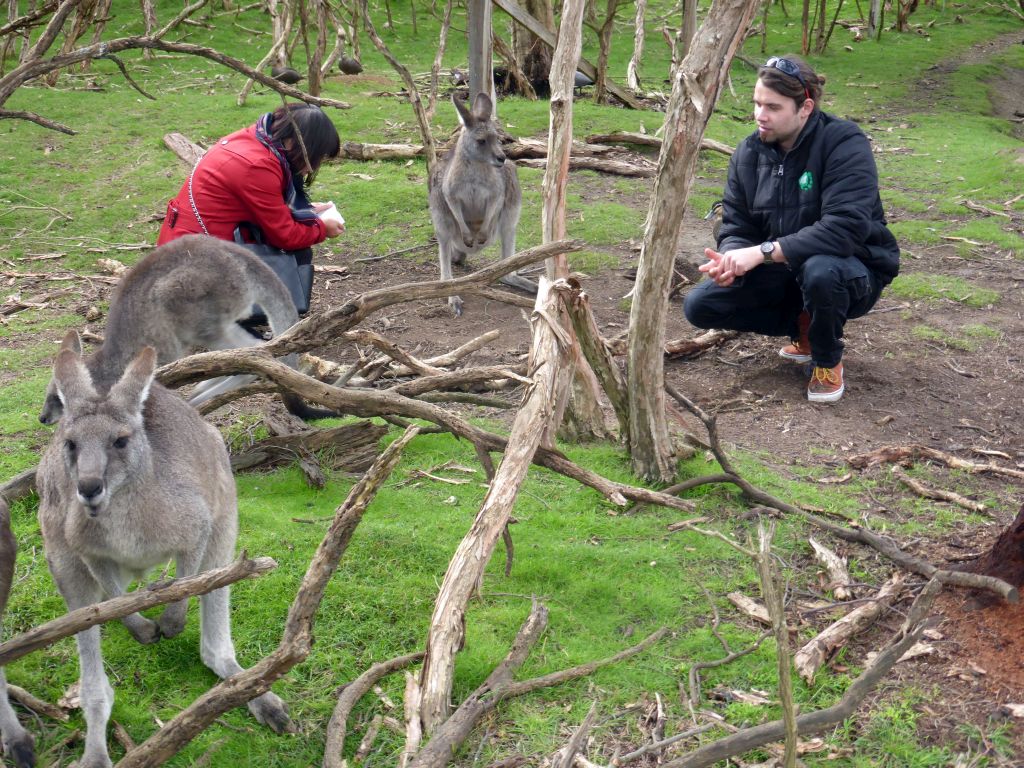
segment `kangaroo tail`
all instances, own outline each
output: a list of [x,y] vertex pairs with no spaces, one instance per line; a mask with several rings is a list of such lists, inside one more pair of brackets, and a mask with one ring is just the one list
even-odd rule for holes
[[[253,299],[267,317],[273,336],[281,335],[298,321],[298,313],[287,288],[270,268],[257,257],[246,251],[245,263],[250,275],[250,283],[255,286]],[[326,409],[310,406],[297,395],[285,392],[280,395],[288,412],[306,421],[340,416],[336,412]],[[283,357],[283,362],[297,370],[297,358],[293,353]]]

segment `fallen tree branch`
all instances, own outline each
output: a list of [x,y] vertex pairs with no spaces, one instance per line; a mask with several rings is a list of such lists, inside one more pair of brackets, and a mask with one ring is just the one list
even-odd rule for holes
[[[936,579],[931,579],[915,600],[900,631],[857,678],[853,681],[839,701],[831,707],[797,716],[796,722],[798,735],[818,733],[852,716],[866,696],[879,684],[905,652],[918,641],[927,624],[927,613],[943,585]],[[781,719],[744,729],[691,752],[681,757],[662,764],[662,768],[701,768],[779,740],[785,735],[785,725]]]
[[906,474],[898,465],[894,465],[891,469],[893,475],[912,491],[919,496],[924,498],[948,502],[979,514],[989,514],[984,503],[972,500],[954,492],[946,490],[931,488]]
[[804,645],[794,656],[794,664],[799,674],[809,685],[813,683],[815,674],[832,654],[852,637],[866,630],[899,599],[903,588],[904,577],[896,572],[880,589],[871,601],[856,608],[832,624]]
[[830,581],[828,588],[831,589],[836,600],[845,601],[852,599],[854,595],[848,586],[851,582],[847,567],[846,558],[842,558],[811,537],[809,541],[816,558],[825,568]]
[[368,692],[383,678],[397,671],[422,660],[424,652],[416,652],[382,662],[375,663],[354,680],[346,685],[339,696],[326,729],[326,738],[324,752],[323,768],[343,768],[347,763],[341,758],[347,727],[347,720],[352,710],[363,696]]
[[231,454],[231,469],[236,471],[275,462],[292,462],[300,452],[309,453],[331,448],[331,468],[353,472],[362,472],[369,468],[379,453],[378,446],[380,438],[389,430],[368,420],[355,423],[327,429],[310,429],[294,433],[273,436],[259,440],[242,452]]
[[934,578],[943,583],[992,591],[1011,603],[1019,602],[1019,592],[1016,587],[1000,579],[986,575],[941,569],[930,563],[903,551],[890,539],[862,527],[845,527],[832,523],[817,515],[781,500],[754,486],[737,473],[722,448],[717,433],[716,419],[670,385],[666,384],[666,390],[673,398],[701,420],[708,431],[711,449],[723,470],[749,500],[774,508],[786,514],[796,515],[819,528],[830,532],[843,540],[864,544],[871,547],[904,569],[930,579]]
[[[587,136],[586,142],[596,144],[632,144],[660,149],[663,141],[655,135],[630,132],[614,132],[609,134],[598,134]],[[700,149],[716,151],[731,157],[735,149],[731,146],[703,136],[700,143]]]
[[142,744],[127,753],[118,764],[122,768],[154,768],[164,763],[224,712],[244,703],[268,690],[273,682],[307,657],[311,649],[314,620],[328,582],[338,565],[364,512],[401,457],[402,451],[418,432],[417,427],[411,427],[385,450],[374,465],[351,490],[347,498],[336,510],[334,519],[308,568],[299,590],[291,606],[282,639],[277,649],[254,666],[219,683],[192,703]]
[[473,592],[477,589],[497,541],[508,521],[520,488],[544,435],[551,428],[551,422],[560,415],[556,406],[562,399],[568,372],[565,332],[557,323],[561,298],[543,277],[539,285],[535,311],[532,319],[533,333],[529,364],[530,383],[523,404],[516,414],[503,460],[499,466],[472,527],[463,539],[452,558],[438,594],[427,640],[427,654],[420,679],[422,704],[419,715],[425,733],[429,735],[449,716],[448,706],[454,672],[454,654],[463,645],[465,609]]
[[244,556],[227,566],[211,570],[186,578],[161,582],[115,598],[74,610],[58,618],[24,632],[0,644],[0,666],[5,666],[27,654],[93,626],[160,605],[207,593],[244,579],[260,576],[277,567],[277,563],[269,557],[250,559]]
[[887,446],[868,453],[851,456],[847,460],[848,464],[857,469],[862,469],[883,463],[895,463],[913,459],[929,459],[944,464],[949,467],[964,470],[971,473],[991,473],[1024,480],[1024,471],[1004,467],[990,463],[978,463],[965,460],[948,453],[919,444],[912,444],[907,446]]

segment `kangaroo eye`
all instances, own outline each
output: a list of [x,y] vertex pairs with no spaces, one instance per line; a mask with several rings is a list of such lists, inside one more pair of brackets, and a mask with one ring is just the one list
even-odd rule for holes
[[129,436],[120,436],[113,441],[113,447],[117,449],[124,449],[127,445],[129,440]]
[[69,439],[65,441],[65,446],[66,450],[70,453],[75,453],[77,449],[77,445],[74,441]]
[[478,145],[482,146],[486,144],[486,139],[476,139]]

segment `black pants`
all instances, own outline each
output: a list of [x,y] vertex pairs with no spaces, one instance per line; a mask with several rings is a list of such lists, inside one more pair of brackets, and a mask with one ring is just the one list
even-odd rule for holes
[[783,264],[760,265],[727,287],[720,287],[711,280],[702,281],[685,297],[684,312],[690,324],[703,329],[726,329],[796,339],[798,334],[797,318],[805,308],[811,316],[809,337],[814,365],[832,368],[841,361],[843,349],[842,334],[847,320],[865,315],[876,303],[884,285],[858,258],[817,255],[808,258],[796,273]]

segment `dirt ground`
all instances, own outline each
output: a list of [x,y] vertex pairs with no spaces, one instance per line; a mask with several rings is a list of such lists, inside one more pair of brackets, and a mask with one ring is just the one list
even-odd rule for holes
[[[720,434],[727,443],[764,457],[777,471],[791,475],[807,467],[846,469],[848,456],[887,446],[921,444],[971,460],[1024,469],[1024,414],[1020,386],[1024,365],[1019,340],[1024,337],[1024,271],[1018,254],[978,248],[966,257],[952,244],[904,250],[902,273],[943,274],[998,292],[995,304],[974,310],[955,300],[905,301],[886,292],[870,315],[848,323],[845,358],[847,394],[835,405],[812,405],[804,397],[808,371],[777,356],[784,340],[744,335],[695,359],[667,361],[665,374],[671,383],[719,415]],[[1024,756],[1024,720],[1012,716],[1006,705],[1024,703],[1024,607],[994,603],[982,608],[966,593],[950,591],[940,599],[933,654],[900,664],[874,698],[884,697],[890,685],[912,685],[930,697],[920,710],[924,738],[964,750],[969,738],[959,725],[970,722],[985,734],[1005,722],[1019,754]],[[530,348],[527,312],[505,304],[466,295],[464,315],[454,319],[442,300],[404,304],[375,316],[369,324],[421,358],[439,354],[494,328],[502,337],[469,360],[473,364],[517,361]],[[961,567],[977,558],[1015,516],[1024,496],[1021,482],[930,466],[928,483],[988,502],[992,521],[902,543],[912,552],[935,563]],[[317,284],[316,308],[335,307],[360,292],[400,282],[436,279],[437,267],[428,250],[417,264],[402,255],[359,261],[370,254],[348,253],[328,260],[349,267],[349,275]],[[623,297],[630,291],[638,253],[636,241],[616,250],[619,266],[582,279],[604,336],[614,337],[629,325]],[[912,494],[880,466],[865,471],[877,480],[877,491],[862,500],[865,519],[875,526],[902,519]],[[712,242],[711,224],[689,213],[684,222],[676,270],[693,281],[703,248]],[[1024,71],[1005,71],[994,89],[998,113],[1009,120],[1022,106]],[[959,339],[966,325],[983,325],[998,332],[998,337],[977,339],[970,350],[914,336],[914,327],[927,326]],[[667,338],[676,339],[697,335],[681,314],[686,285],[670,304]],[[899,626],[900,617],[894,613],[876,631],[859,642],[851,658],[857,663]],[[924,102],[943,88],[943,78],[961,63],[953,60],[934,68],[916,96]],[[585,194],[644,207],[646,200],[624,200],[609,180],[588,178]],[[871,553],[839,544],[840,552],[862,563],[872,563],[880,584],[890,566]],[[963,61],[975,61],[1019,40],[1019,34],[972,51]],[[351,351],[323,350],[330,359],[344,359]],[[1019,231],[1024,225],[1017,213],[1014,225]],[[988,747],[974,740],[973,751]]]

